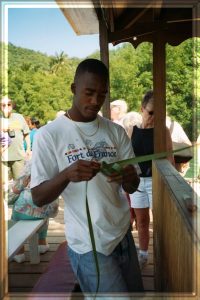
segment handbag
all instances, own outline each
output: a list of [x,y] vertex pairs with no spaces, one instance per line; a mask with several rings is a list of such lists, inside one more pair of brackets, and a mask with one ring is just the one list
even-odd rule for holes
[[[174,157],[175,163],[185,163],[189,161],[193,158],[193,152],[192,147],[191,148],[185,149],[178,152],[174,154]],[[176,142],[172,141],[173,146],[173,150],[177,150],[188,146],[190,146],[192,145],[183,142],[181,143]]]
[[[54,218],[58,213],[59,203],[59,199],[57,199],[52,202],[41,207],[36,206],[33,202],[32,197],[31,190],[28,183],[28,186],[24,187],[24,178],[28,176],[24,175],[17,179],[9,190],[8,193],[8,205],[14,204],[13,209],[18,212],[35,218]],[[20,193],[14,193],[13,189],[13,185]]]
[[59,203],[59,199],[57,199],[52,202],[41,207],[36,206],[33,202],[32,199],[32,197],[27,197],[27,195],[31,193],[30,190],[29,191],[25,191],[21,193],[19,197],[14,204],[14,205],[13,209],[18,212],[35,218],[55,218],[58,213]]

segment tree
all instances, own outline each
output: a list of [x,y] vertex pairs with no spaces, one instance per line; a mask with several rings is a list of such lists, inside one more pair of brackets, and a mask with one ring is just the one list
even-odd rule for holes
[[176,47],[167,46],[167,102],[167,106],[168,114],[171,116],[181,124],[190,138],[192,140],[193,112],[193,76],[194,72],[193,57],[193,40],[189,39]]
[[50,68],[52,72],[53,73],[57,73],[58,70],[64,65],[67,60],[67,56],[63,51],[59,54],[56,53],[56,55],[52,57],[51,58],[50,64]]
[[152,60],[151,56],[152,48],[151,44],[147,43],[142,44],[135,50],[132,45],[128,43],[126,43],[121,47],[116,50],[112,50],[110,54],[110,60],[111,94],[111,100],[124,99],[128,104],[130,110],[138,111],[140,108],[141,100],[144,93],[148,90],[152,88]]
[[[7,48],[9,65],[8,68],[8,81],[9,95],[16,103],[16,110],[24,115],[35,116],[40,120],[41,124],[45,124],[49,120],[53,120],[58,110],[65,110],[70,107],[73,95],[70,88],[76,68],[80,61],[78,58],[69,58],[63,52],[50,57],[39,52],[22,48],[9,44]],[[181,123],[181,124],[192,140],[193,108],[194,103],[197,108],[197,114],[200,114],[200,108],[197,104],[199,99],[197,99],[193,96],[194,86],[198,90],[199,72],[194,73],[194,69],[199,71],[200,57],[199,51],[200,38],[195,44],[191,38],[177,47],[166,46],[167,58],[167,109],[170,116]],[[153,88],[152,69],[152,43],[142,43],[135,50],[130,43],[126,43],[114,50],[110,51],[110,82],[111,90],[110,92],[111,100],[122,99],[126,100],[130,110],[138,111],[140,107],[142,98],[146,91]],[[90,57],[99,59],[100,55],[99,51],[95,51]],[[3,84],[1,80],[1,90],[3,90]],[[195,46],[196,51],[192,51]],[[2,66],[1,57],[0,62]],[[192,58],[196,55],[195,59]]]

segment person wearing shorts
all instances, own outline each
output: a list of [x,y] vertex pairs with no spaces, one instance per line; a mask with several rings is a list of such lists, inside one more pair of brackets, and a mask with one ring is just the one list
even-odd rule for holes
[[[149,232],[149,224],[150,222],[149,209],[153,210],[152,209],[152,160],[140,163],[139,164],[141,170],[140,179],[140,183],[137,191],[130,195],[131,205],[135,212],[139,241],[138,259],[139,259],[140,268],[143,269],[146,265],[148,261]],[[133,149],[136,156],[140,156],[144,155],[153,154],[154,152],[154,109],[153,92],[149,90],[145,95],[142,101],[141,109],[142,115],[142,122],[140,126],[134,126],[131,138]],[[172,151],[172,143],[170,133],[166,127],[166,139],[167,151]],[[169,156],[168,159],[174,164],[173,156]]]

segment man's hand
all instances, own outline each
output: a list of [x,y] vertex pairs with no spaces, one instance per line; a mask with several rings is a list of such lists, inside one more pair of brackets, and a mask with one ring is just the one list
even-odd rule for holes
[[33,201],[36,205],[40,207],[53,201],[60,195],[70,182],[75,182],[88,181],[92,179],[100,170],[100,163],[94,161],[78,160],[72,164],[68,167],[56,175],[52,179],[45,181],[37,186],[31,189]]
[[91,180],[100,170],[100,163],[94,161],[78,160],[67,168],[65,171],[65,175],[66,175],[68,181],[74,182],[87,181]]
[[137,174],[136,170],[133,165],[128,165],[121,169],[121,172],[118,172],[114,173],[108,177],[108,181],[111,182],[117,182],[122,185],[123,188],[126,192],[131,194],[137,190],[140,180],[139,176]]

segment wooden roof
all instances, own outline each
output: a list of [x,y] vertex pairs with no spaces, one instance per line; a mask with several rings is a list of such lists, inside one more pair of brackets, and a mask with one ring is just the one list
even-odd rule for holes
[[[100,53],[101,60],[109,67],[109,56],[108,43],[115,45],[124,42],[129,42],[135,47],[144,42],[153,42],[153,82],[155,115],[154,120],[155,124],[154,137],[154,148],[155,152],[161,152],[166,150],[166,141],[165,137],[166,133],[165,122],[166,108],[166,43],[177,45],[189,38],[196,36],[200,37],[200,0],[92,0],[74,1],[56,0],[75,32],[79,34],[90,34],[91,30],[95,33],[99,33]],[[110,99],[109,92],[103,106],[103,115],[109,118],[110,114]],[[81,24],[87,24],[85,27]]]
[[57,2],[76,33],[80,35],[84,34],[99,33],[98,20],[104,20],[108,31],[108,42],[114,45],[124,42],[130,42],[135,47],[142,42],[145,41],[153,42],[155,36],[158,32],[163,33],[164,41],[172,45],[177,45],[183,41],[193,36],[200,36],[199,31],[195,29],[200,25],[200,19],[197,18],[195,13],[198,9],[199,1],[195,0],[182,1],[170,0],[140,0],[130,1],[104,0],[72,1],[76,7],[70,7],[70,1],[63,6],[63,1],[57,0]]

